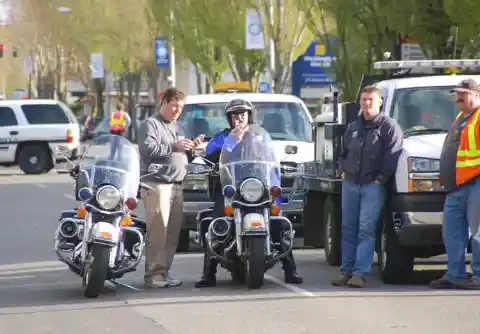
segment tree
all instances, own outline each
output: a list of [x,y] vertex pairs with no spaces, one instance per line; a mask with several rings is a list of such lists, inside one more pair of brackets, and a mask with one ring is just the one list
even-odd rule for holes
[[[264,30],[265,54],[271,55],[272,50],[274,53],[274,63],[269,62],[268,66],[268,70],[272,79],[273,87],[274,91],[278,93],[283,92],[287,85],[290,78],[292,62],[305,48],[310,42],[312,35],[309,29],[307,29],[307,21],[304,14],[300,7],[291,2],[285,4],[283,0],[256,0],[255,5],[258,12],[264,19]],[[273,48],[270,48],[269,39],[273,44]]]
[[170,37],[175,49],[177,55],[182,56],[187,59],[205,74],[209,84],[212,86],[220,80],[228,68],[228,65],[225,53],[218,41],[212,38],[212,25],[207,22],[203,19],[203,14],[208,15],[206,10],[216,13],[217,17],[224,15],[221,11],[221,7],[212,8],[208,7],[209,0],[182,0],[166,3],[160,0],[150,0],[151,13],[158,25],[160,32]]
[[[301,4],[310,26],[320,41],[334,51],[337,60],[333,63],[333,70],[337,79],[338,85],[345,99],[351,100],[355,98],[362,75],[373,71],[373,62],[383,60],[383,52],[390,51],[399,59],[398,50],[399,36],[411,30],[413,25],[412,10],[415,3],[411,0],[392,0],[387,3],[379,3],[375,0],[346,0],[342,1],[328,0],[302,0]],[[331,44],[332,36],[337,43]]]

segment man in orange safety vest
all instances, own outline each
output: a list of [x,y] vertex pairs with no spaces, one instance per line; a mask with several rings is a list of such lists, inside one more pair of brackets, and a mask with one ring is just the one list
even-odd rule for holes
[[[456,92],[456,100],[460,110],[444,142],[440,159],[440,179],[447,193],[444,204],[443,221],[443,239],[448,259],[447,270],[443,277],[431,282],[431,287],[437,289],[480,289],[480,84],[471,78],[460,82],[452,92]],[[471,267],[473,275],[470,279],[467,274],[465,260],[466,247],[470,238],[469,231],[471,235],[471,248],[472,254]]]

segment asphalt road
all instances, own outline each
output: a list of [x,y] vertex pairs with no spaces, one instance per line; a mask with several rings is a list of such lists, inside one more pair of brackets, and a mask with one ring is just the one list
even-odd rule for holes
[[[480,314],[477,308],[480,293],[475,291],[433,291],[428,288],[428,281],[442,273],[427,269],[442,269],[444,265],[419,265],[415,282],[406,286],[388,286],[381,283],[374,274],[369,280],[369,287],[362,290],[330,287],[329,281],[337,275],[338,268],[326,266],[321,250],[299,250],[295,252],[298,267],[306,282],[300,286],[284,285],[281,269],[277,267],[269,271],[263,289],[249,292],[245,287],[232,285],[227,273],[220,269],[218,287],[209,289],[194,289],[193,284],[201,272],[201,254],[178,254],[171,273],[185,282],[182,287],[139,292],[108,284],[103,294],[97,300],[86,300],[82,295],[80,278],[67,270],[64,265],[57,261],[53,249],[53,235],[60,210],[73,207],[72,184],[67,175],[26,176],[13,169],[0,169],[0,264],[0,334],[87,333],[99,332],[119,334],[135,332],[145,334],[156,333],[254,334],[347,333],[433,333],[480,333],[477,322]],[[123,280],[139,288],[142,283],[143,267]]]

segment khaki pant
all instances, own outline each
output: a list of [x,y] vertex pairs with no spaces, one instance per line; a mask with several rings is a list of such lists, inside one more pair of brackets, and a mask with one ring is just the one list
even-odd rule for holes
[[168,274],[170,268],[177,248],[178,240],[183,221],[183,199],[182,186],[177,184],[162,184],[149,182],[148,185],[156,190],[142,190],[142,198],[145,208],[145,219],[147,227],[147,232],[145,252],[146,261],[144,281],[149,281],[156,276]]

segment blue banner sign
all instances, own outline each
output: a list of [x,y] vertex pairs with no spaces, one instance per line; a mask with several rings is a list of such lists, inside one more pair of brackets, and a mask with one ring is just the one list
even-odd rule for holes
[[156,37],[155,39],[155,43],[154,47],[155,51],[155,57],[156,67],[162,68],[169,67],[169,59],[168,38],[166,37]]

